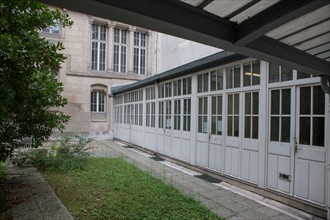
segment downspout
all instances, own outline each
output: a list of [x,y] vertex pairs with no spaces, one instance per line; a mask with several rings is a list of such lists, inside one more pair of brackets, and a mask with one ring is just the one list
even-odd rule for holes
[[330,76],[321,76],[321,86],[324,92],[328,94],[330,93]]

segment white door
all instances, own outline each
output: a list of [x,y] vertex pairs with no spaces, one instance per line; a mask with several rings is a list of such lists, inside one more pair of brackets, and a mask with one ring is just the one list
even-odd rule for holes
[[158,106],[158,120],[157,137],[157,144],[156,151],[160,153],[165,154],[164,143],[165,125],[165,101],[159,101]]
[[267,185],[269,188],[289,194],[293,193],[292,187],[293,167],[293,151],[294,143],[293,139],[294,135],[294,118],[293,116],[295,104],[294,88],[281,88],[270,90],[269,97],[270,95],[269,101],[269,133],[268,156],[268,160]]
[[198,103],[199,108],[198,113],[198,123],[197,146],[196,163],[201,166],[209,168],[217,171],[222,172],[221,160],[222,156],[222,124],[223,120],[222,115],[222,95],[216,95],[214,96],[210,96],[200,97]]
[[326,170],[325,122],[325,95],[320,86],[316,85],[312,86],[308,86],[274,89],[270,91],[270,131],[268,151],[268,162],[267,185],[268,187],[302,199],[323,205],[325,204]]
[[240,122],[240,93],[227,94],[227,133],[225,151],[225,168],[224,170],[225,174],[235,177],[240,177],[239,173],[240,171],[239,167],[241,162],[240,157],[241,159],[241,153]]
[[197,138],[196,159],[196,164],[200,166],[207,167],[208,167],[209,159],[209,141],[210,137],[209,126],[209,98],[210,97],[207,96],[203,97],[199,97],[198,100],[198,129]]
[[165,122],[164,127],[164,153],[169,156],[172,157],[172,118],[172,100],[166,100],[164,103],[164,111],[165,113],[164,118]]
[[147,102],[146,105],[146,118],[145,137],[144,144],[147,149],[154,151],[156,151],[156,146],[155,148],[156,140],[156,134],[155,129],[156,131],[155,125],[156,125],[155,121],[156,109],[155,102]]
[[294,187],[294,196],[321,204],[325,204],[326,169],[326,157],[325,134],[325,94],[319,85],[314,86],[306,86],[297,88],[297,100],[296,123],[296,134],[297,140],[295,144],[295,164]]
[[210,129],[209,150],[209,168],[217,171],[222,172],[222,155],[223,149],[222,151],[223,146],[222,143],[223,122],[222,113],[222,104],[223,102],[222,95],[211,96],[211,108]]

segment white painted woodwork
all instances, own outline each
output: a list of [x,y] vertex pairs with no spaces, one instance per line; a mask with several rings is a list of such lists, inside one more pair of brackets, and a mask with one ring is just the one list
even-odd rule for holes
[[[114,123],[114,137],[132,143],[179,160],[211,170],[223,175],[232,177],[242,181],[254,184],[258,187],[271,190],[312,203],[322,206],[330,205],[330,168],[329,149],[330,137],[329,133],[330,125],[330,108],[329,95],[325,95],[325,140],[324,147],[298,144],[295,153],[295,138],[299,137],[299,103],[306,100],[300,96],[300,87],[319,85],[319,79],[315,77],[308,79],[296,80],[298,72],[294,71],[294,80],[275,83],[268,83],[268,63],[261,61],[261,71],[260,85],[252,87],[243,87],[218,91],[197,93],[197,75],[204,72],[192,74],[192,93],[187,96],[181,96],[158,98],[158,90],[156,85],[156,99],[150,101],[155,102],[155,127],[146,127],[146,118],[144,114],[142,126],[119,123]],[[291,93],[290,105],[291,109],[290,118],[290,137],[287,142],[271,141],[271,90],[289,89]],[[245,138],[244,132],[245,126],[244,118],[245,93],[259,92],[258,139]],[[187,98],[191,99],[191,112],[190,131],[183,131],[182,127],[178,130],[174,130],[174,101],[181,99],[181,112],[183,108],[183,101]],[[227,131],[228,127],[227,108],[229,94],[239,94],[239,136],[228,136]],[[211,134],[212,108],[212,97],[222,95],[222,135]],[[207,98],[207,128],[202,132],[198,132],[198,110],[199,100],[202,96]],[[171,101],[171,128],[166,128],[166,101]],[[163,111],[164,115],[162,118],[164,127],[159,129],[159,102],[164,102]],[[143,99],[144,113],[146,112],[146,100]],[[180,119],[180,126],[183,126],[183,118],[181,114]],[[226,78],[225,74],[224,83]]]

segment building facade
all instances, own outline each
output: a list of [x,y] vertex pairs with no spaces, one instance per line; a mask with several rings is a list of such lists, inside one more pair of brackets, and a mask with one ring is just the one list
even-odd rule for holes
[[326,217],[330,202],[330,174],[329,170],[330,138],[330,109],[329,94],[324,93],[320,85],[320,78],[309,75],[268,62],[247,58],[226,52],[216,54],[139,82],[112,90],[114,97],[114,137],[141,147],[187,165],[192,166],[244,187],[320,216]]
[[[71,116],[71,118],[63,132],[67,135],[87,135],[103,139],[112,139],[113,135],[112,129],[111,112],[112,107],[110,90],[114,86],[129,84],[149,77],[158,73],[166,68],[171,68],[180,65],[184,62],[199,58],[204,55],[213,53],[220,50],[188,41],[188,44],[184,44],[180,47],[191,52],[196,47],[203,48],[203,53],[197,54],[190,56],[179,62],[172,62],[178,59],[174,57],[182,57],[176,50],[176,55],[166,55],[167,51],[164,46],[171,45],[174,47],[184,41],[178,38],[122,23],[63,9],[63,13],[67,13],[73,22],[72,27],[62,28],[59,24],[42,30],[41,35],[51,42],[55,43],[59,41],[63,42],[65,49],[63,52],[67,58],[61,69],[58,72],[56,79],[64,84],[64,89],[63,96],[67,98],[68,104],[59,110]],[[160,61],[163,56],[163,61]]]

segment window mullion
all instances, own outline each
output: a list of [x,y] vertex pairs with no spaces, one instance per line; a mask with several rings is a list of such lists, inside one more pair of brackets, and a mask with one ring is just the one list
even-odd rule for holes
[[141,69],[142,67],[141,62],[142,50],[140,46],[138,49],[138,55],[139,53],[138,58],[138,74],[141,74]]
[[[253,100],[254,102],[253,97],[253,92],[251,92],[250,99],[251,99],[250,102],[251,103],[250,110],[250,115],[251,113],[250,118],[250,138],[254,137],[253,136],[253,125],[254,127],[253,120],[253,102],[254,104]],[[251,79],[251,85],[252,83],[252,77]],[[251,65],[252,67],[252,62]],[[252,71],[251,72],[252,74]]]

